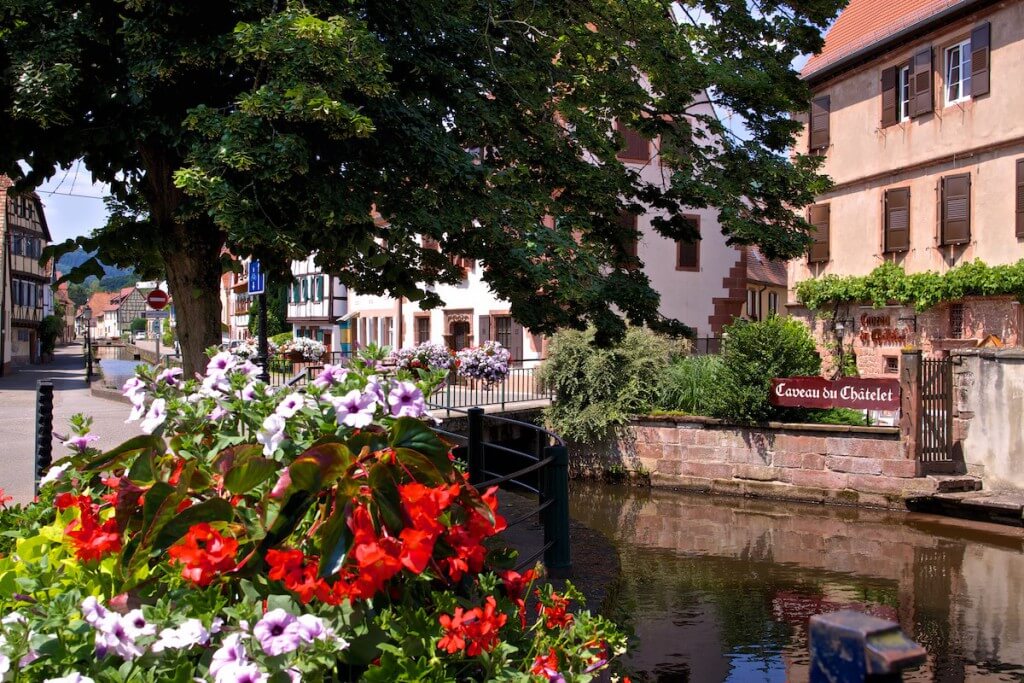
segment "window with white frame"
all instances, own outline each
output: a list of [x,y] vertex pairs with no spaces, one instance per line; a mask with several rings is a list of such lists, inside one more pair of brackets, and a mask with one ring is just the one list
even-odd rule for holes
[[898,88],[897,92],[898,102],[898,117],[899,121],[906,121],[910,119],[910,84],[911,80],[910,75],[910,65],[904,65],[899,69],[898,76]]
[[970,40],[966,40],[945,50],[945,66],[944,70],[945,82],[945,100],[947,105],[952,104],[970,99],[971,61],[971,55]]
[[768,301],[768,312],[771,314],[776,314],[778,311],[779,295],[775,292],[769,292],[767,297]]

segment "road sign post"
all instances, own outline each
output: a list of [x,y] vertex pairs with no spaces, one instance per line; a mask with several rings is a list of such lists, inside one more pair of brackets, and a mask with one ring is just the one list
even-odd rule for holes
[[249,273],[247,293],[251,295],[257,295],[259,304],[258,329],[258,352],[261,369],[260,379],[266,383],[270,383],[269,366],[269,347],[267,337],[267,305],[265,289],[265,277],[261,269],[260,260],[252,259],[249,265]]
[[[153,311],[146,316],[159,319],[164,318],[169,318],[169,314],[163,310],[169,302],[169,297],[167,293],[159,289],[155,289],[147,295],[147,303]],[[156,364],[159,365],[160,361],[160,349],[162,330],[162,324],[158,324],[158,330],[156,336],[155,346]]]

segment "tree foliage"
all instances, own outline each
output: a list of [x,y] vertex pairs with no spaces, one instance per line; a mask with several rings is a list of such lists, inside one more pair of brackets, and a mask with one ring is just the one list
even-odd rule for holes
[[628,329],[621,343],[605,348],[594,348],[595,329],[562,331],[553,337],[547,360],[541,368],[541,382],[555,393],[553,403],[545,412],[546,419],[559,434],[582,443],[591,443],[609,436],[610,430],[625,424],[631,416],[647,412],[655,405],[663,375],[673,357],[685,351],[686,345],[645,329],[633,327]]
[[844,276],[830,275],[801,281],[796,288],[797,299],[810,309],[819,311],[836,304],[867,303],[880,307],[893,304],[911,305],[921,312],[943,302],[960,300],[967,296],[1012,295],[1024,301],[1024,260],[1009,265],[989,266],[978,259],[955,267],[942,274],[931,271],[907,274],[901,266],[891,262],[882,263],[866,276]]
[[[110,184],[113,197],[106,227],[61,249],[98,249],[105,263],[135,266],[143,278],[165,271],[178,311],[187,372],[202,362],[202,348],[219,341],[217,285],[224,249],[260,258],[271,274],[283,275],[290,260],[317,251],[319,265],[361,293],[402,295],[428,308],[441,302],[430,285],[462,278],[450,255],[484,260],[484,279],[523,325],[539,333],[594,324],[601,340],[622,336],[626,321],[671,327],[658,313],[658,296],[624,249],[634,236],[617,218],[622,209],[655,211],[654,229],[670,238],[692,238],[682,207],[719,207],[723,230],[735,243],[757,242],[769,258],[798,254],[806,245],[808,224],[793,212],[825,187],[813,158],[785,154],[799,125],[789,114],[807,108],[809,93],[790,65],[795,56],[821,48],[820,31],[837,12],[842,0],[810,0],[800,3],[697,0],[674,8],[663,0],[486,3],[430,0],[279,3],[266,0],[231,0],[226,2],[3,0],[0,4],[0,168],[28,188],[81,159],[94,178]],[[666,182],[653,181],[620,163],[615,119],[659,141],[675,173],[663,166]],[[746,121],[746,133],[738,138],[705,103],[710,99],[719,112],[734,112]],[[75,277],[101,274],[96,258],[81,264]],[[421,235],[440,242],[441,252],[421,247]]]

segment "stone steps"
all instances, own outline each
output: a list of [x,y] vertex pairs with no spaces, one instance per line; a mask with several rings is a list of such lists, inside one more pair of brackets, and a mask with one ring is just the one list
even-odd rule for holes
[[928,475],[928,479],[932,480],[936,482],[936,489],[938,493],[967,492],[980,491],[983,487],[983,481],[978,477],[967,475]]

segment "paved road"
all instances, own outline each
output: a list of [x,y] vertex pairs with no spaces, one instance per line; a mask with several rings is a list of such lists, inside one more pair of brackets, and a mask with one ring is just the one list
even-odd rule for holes
[[[43,365],[24,366],[0,378],[0,486],[18,502],[28,502],[33,496],[33,475],[35,420],[35,401],[36,381],[44,379],[53,379],[55,389],[54,414],[54,431],[66,435],[69,418],[76,413],[84,413],[94,418],[93,432],[101,437],[96,447],[112,448],[128,438],[139,434],[138,423],[124,424],[129,408],[126,404],[91,396],[85,381],[85,371],[81,346],[73,345],[57,349],[54,362]],[[54,459],[61,457],[67,451],[58,439],[53,440]]]

